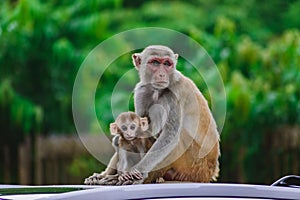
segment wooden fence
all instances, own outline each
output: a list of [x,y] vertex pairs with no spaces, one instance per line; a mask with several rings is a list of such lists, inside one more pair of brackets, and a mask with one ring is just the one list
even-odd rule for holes
[[[270,184],[279,178],[286,175],[293,174],[300,175],[300,126],[282,126],[274,130],[266,129],[264,135],[254,135],[254,137],[262,137],[262,142],[254,146],[245,146],[239,146],[237,150],[233,143],[229,144],[222,142],[221,157],[221,161],[225,156],[226,162],[221,162],[221,182],[232,182],[262,184]],[[238,152],[238,155],[233,155],[233,153]],[[229,164],[229,167],[225,166]]]
[[[107,138],[104,140],[105,135],[88,135],[81,139],[76,135],[64,135],[38,136],[34,139],[34,143],[28,136],[18,148],[18,154],[17,158],[11,158],[7,156],[3,156],[3,162],[0,159],[0,163],[3,163],[3,181],[4,183],[25,184],[34,184],[38,185],[47,184],[79,184],[83,182],[83,177],[75,177],[70,174],[69,169],[71,164],[76,157],[83,156],[91,156],[82,143],[82,140],[90,144],[88,149],[94,154],[99,155],[102,157],[106,157],[108,161],[113,153],[113,148],[109,149],[103,149],[103,142],[107,142]],[[8,148],[0,148],[4,155],[10,155]],[[16,171],[9,169],[16,163],[17,163]],[[18,182],[14,181],[12,177],[16,176],[18,177]],[[33,152],[33,143],[35,148]],[[18,159],[17,162],[13,159]]]
[[[24,142],[17,147],[18,151],[18,156],[14,158],[6,156],[0,158],[0,162],[2,166],[2,177],[2,183],[35,184],[78,184],[82,183],[84,177],[72,177],[68,171],[70,165],[74,158],[84,155],[91,156],[82,143],[76,134],[74,135],[38,136],[33,140],[26,138]],[[274,180],[281,176],[288,174],[300,174],[300,127],[296,126],[292,127],[286,126],[280,128],[275,131],[266,134],[265,145],[266,151],[270,150],[265,157],[266,161],[272,170],[270,179]],[[105,141],[98,135],[89,135],[82,140],[89,143],[93,153],[109,159],[113,153],[113,149],[102,149],[104,145],[100,143]],[[238,166],[236,171],[239,175],[236,179],[237,182],[245,182],[243,166]],[[3,155],[8,155],[9,148],[5,147],[0,147],[0,153]],[[18,182],[12,182],[11,178],[14,172],[18,177]],[[18,166],[13,168],[12,164],[14,159],[18,159]],[[226,154],[226,148],[222,149],[222,154]],[[278,153],[272,154],[274,151],[278,150]],[[34,142],[34,152],[32,147]],[[241,152],[241,160],[243,156]],[[221,164],[221,171],[222,169],[222,162]]]
[[277,155],[270,156],[271,158],[270,162],[271,162],[274,167],[274,175],[275,177],[279,177],[287,173],[296,174],[300,175],[300,127],[296,126],[290,127],[292,126],[284,126],[274,131],[274,136],[270,134],[269,136],[272,150],[276,149],[278,151]]

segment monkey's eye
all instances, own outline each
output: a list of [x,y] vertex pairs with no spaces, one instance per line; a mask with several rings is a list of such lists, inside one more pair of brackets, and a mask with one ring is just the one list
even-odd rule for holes
[[127,126],[123,125],[122,124],[121,128],[123,131],[127,131]]
[[171,62],[169,61],[165,61],[164,64],[166,66],[171,66]]
[[152,60],[150,63],[155,66],[159,66],[160,64],[161,63],[157,60]]
[[135,124],[132,124],[130,127],[131,130],[135,130],[136,126]]

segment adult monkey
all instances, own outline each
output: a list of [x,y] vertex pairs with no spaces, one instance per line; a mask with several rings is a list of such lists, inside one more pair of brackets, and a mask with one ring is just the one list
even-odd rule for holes
[[[154,45],[146,47],[141,53],[136,53],[132,55],[133,63],[136,69],[139,71],[140,81],[136,86],[134,99],[136,112],[140,117],[149,117],[152,134],[157,134],[158,137],[156,141],[140,162],[135,165],[130,173],[124,175],[124,179],[132,184],[143,183],[147,183],[155,178],[164,177],[165,180],[174,181],[209,182],[217,179],[219,172],[219,165],[218,158],[220,154],[219,145],[219,134],[217,130],[215,121],[209,109],[207,102],[192,80],[189,79],[176,70],[178,55],[166,46]],[[109,174],[114,167],[118,156],[115,153],[105,172],[100,176],[96,174],[88,179],[100,179]],[[109,180],[104,184],[109,184]]]

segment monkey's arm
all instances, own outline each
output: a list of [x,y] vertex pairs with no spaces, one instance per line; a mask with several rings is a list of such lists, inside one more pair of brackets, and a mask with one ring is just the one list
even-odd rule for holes
[[[177,111],[181,108],[174,103],[174,107],[172,106],[168,109],[166,123],[164,123],[161,134],[150,149],[142,159],[142,160],[135,165],[132,170],[131,174],[127,178],[132,178],[134,182],[138,180],[137,184],[141,182],[148,177],[148,173],[160,165],[161,166],[165,165],[164,162],[170,154],[176,147],[179,143],[180,133],[181,126],[180,128],[181,115],[179,111]],[[152,115],[151,112],[149,114],[151,121],[153,129],[155,130],[157,126],[161,126],[162,120],[161,118],[155,118],[151,119],[151,116],[157,116],[157,113]]]
[[164,161],[166,157],[168,157],[171,152],[175,149],[179,142],[180,131],[178,126],[174,127],[173,127],[169,125],[165,125],[164,129],[159,137],[150,149],[138,164],[135,165],[134,168],[147,176],[147,174]]
[[132,167],[133,166],[132,161],[133,157],[135,153],[127,151],[126,149],[120,149],[119,152],[119,160],[118,164],[117,168],[118,166],[118,171],[119,173],[128,172]]

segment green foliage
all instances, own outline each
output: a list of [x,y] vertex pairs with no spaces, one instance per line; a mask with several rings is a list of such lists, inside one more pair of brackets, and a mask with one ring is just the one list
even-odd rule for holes
[[10,79],[4,79],[0,84],[0,108],[1,112],[0,119],[1,136],[2,138],[1,145],[6,141],[11,141],[14,145],[16,141],[17,142],[22,140],[23,134],[18,133],[23,133],[28,134],[34,130],[39,132],[41,124],[43,117],[43,112],[40,106],[34,105],[30,100],[19,95],[12,87]]
[[104,170],[105,168],[105,166],[97,161],[97,160],[91,157],[83,156],[79,156],[75,158],[74,158],[68,170],[69,174],[75,177],[87,177],[91,175],[91,171],[94,172],[100,172]]
[[[242,148],[245,154],[242,161],[246,175],[247,180],[253,182],[260,182],[263,180],[273,181],[270,178],[270,173],[260,172],[258,174],[257,170],[267,167],[264,159],[256,159],[262,154],[268,155],[277,152],[278,150],[264,149],[268,131],[273,131],[277,128],[286,124],[293,125],[299,124],[300,104],[298,98],[300,94],[299,85],[299,74],[300,70],[299,59],[300,35],[298,30],[286,31],[282,36],[271,41],[264,47],[252,41],[250,38],[240,37],[239,41],[235,48],[235,56],[230,59],[234,70],[231,73],[231,79],[226,84],[228,99],[227,121],[235,123],[226,124],[222,134],[223,142],[233,144],[235,140],[239,141],[231,151],[235,151],[238,155]],[[225,155],[224,162],[228,159]],[[233,170],[236,167],[232,166]]]

